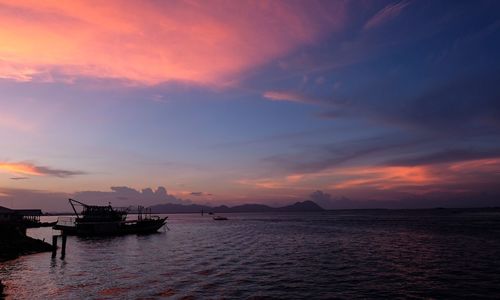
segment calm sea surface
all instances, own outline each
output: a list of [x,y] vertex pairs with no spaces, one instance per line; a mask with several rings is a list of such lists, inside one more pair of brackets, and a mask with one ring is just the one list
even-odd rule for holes
[[[146,236],[133,235],[109,238],[88,238],[68,237],[66,260],[52,259],[50,253],[37,254],[0,264],[0,277],[7,287],[7,294],[13,299],[93,299],[97,298],[142,299],[180,298],[217,299],[280,298],[284,299],[379,298],[434,298],[438,299],[461,298],[500,298],[500,212],[489,211],[455,210],[391,211],[368,210],[364,211],[340,211],[320,213],[240,214],[227,214],[229,221],[214,221],[208,216],[178,214],[169,216],[169,230]],[[47,227],[30,231],[31,236],[49,240],[54,232]]]

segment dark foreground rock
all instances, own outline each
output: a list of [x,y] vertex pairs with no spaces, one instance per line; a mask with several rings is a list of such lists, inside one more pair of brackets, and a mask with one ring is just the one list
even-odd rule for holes
[[0,262],[16,258],[22,255],[32,254],[37,253],[43,252],[52,251],[52,246],[45,242],[25,236],[18,230],[15,227],[3,225],[0,225]]

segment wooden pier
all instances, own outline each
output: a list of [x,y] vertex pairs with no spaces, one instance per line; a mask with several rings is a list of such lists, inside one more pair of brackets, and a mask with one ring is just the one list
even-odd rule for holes
[[52,240],[52,248],[53,246],[52,253],[52,258],[54,258],[57,256],[58,242],[58,237],[61,237],[62,242],[61,243],[61,254],[60,258],[63,259],[65,258],[66,250],[67,235],[63,234],[61,235],[53,235]]

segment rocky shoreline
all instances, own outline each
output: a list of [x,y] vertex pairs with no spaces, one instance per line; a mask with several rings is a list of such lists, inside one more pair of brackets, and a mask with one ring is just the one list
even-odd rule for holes
[[[12,226],[4,225],[0,227],[0,262],[2,262],[16,258],[23,255],[52,251],[53,247],[49,244],[43,241],[35,239],[24,235],[18,228]],[[3,299],[4,295],[4,287],[0,279],[0,299]]]

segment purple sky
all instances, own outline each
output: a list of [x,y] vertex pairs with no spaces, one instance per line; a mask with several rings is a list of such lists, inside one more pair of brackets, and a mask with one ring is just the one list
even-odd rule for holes
[[68,197],[99,204],[111,202],[117,206],[136,204],[148,205],[165,202],[216,204],[265,203],[273,206],[312,198],[326,207],[415,207],[500,205],[500,20],[500,2],[494,1],[108,1],[0,1],[0,206],[41,208],[45,210],[66,210]]

